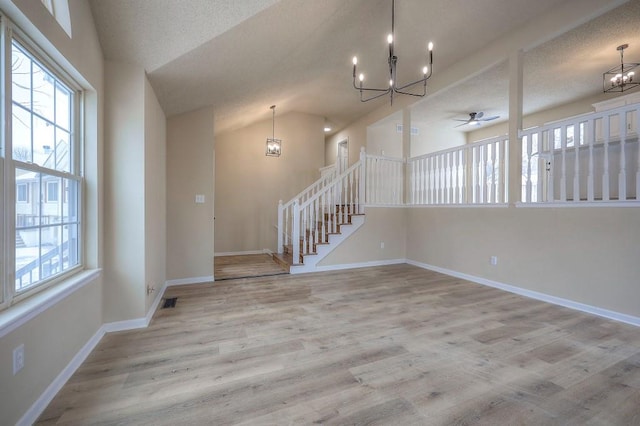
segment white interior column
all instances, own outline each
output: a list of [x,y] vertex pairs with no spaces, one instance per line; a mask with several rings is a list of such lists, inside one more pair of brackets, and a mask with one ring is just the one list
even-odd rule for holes
[[513,206],[516,202],[521,201],[522,149],[522,144],[518,134],[522,128],[523,102],[523,51],[520,49],[512,52],[509,56],[509,128],[508,132],[509,136],[509,162],[508,166],[509,180],[509,186],[508,197],[509,205]]

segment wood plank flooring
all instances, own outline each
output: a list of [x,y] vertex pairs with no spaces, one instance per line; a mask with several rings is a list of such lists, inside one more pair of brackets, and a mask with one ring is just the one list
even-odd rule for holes
[[216,281],[231,279],[245,278],[267,276],[280,275],[288,273],[281,265],[274,261],[272,256],[268,254],[256,254],[254,255],[242,255],[220,256],[214,257],[214,276]]
[[176,308],[159,310],[148,329],[107,334],[40,417],[39,424],[76,425],[291,425],[308,424],[341,425],[640,425],[640,328],[569,310],[407,265],[396,265],[336,272],[267,277],[170,288],[165,296],[178,298]]

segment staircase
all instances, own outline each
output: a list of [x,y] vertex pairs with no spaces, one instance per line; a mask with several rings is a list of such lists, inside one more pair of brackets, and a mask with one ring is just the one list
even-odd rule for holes
[[[327,255],[361,226],[364,222],[364,214],[350,211],[352,206],[344,205],[336,205],[337,214],[325,214],[325,221],[317,221],[315,229],[305,229],[305,235],[299,238],[298,258],[294,262],[294,256],[293,243],[291,242],[283,247],[283,253],[273,253],[273,259],[291,273],[310,272],[314,270],[319,261]],[[323,229],[329,229],[332,222],[336,223],[334,232],[324,232]],[[344,218],[344,222],[337,218]]]
[[17,231],[16,230],[15,247],[18,248],[25,248],[26,246],[26,245],[19,232]]
[[341,174],[334,172],[326,174],[287,203],[280,202],[278,208],[278,253],[273,255],[274,260],[293,273],[313,272],[317,264],[364,223],[364,212],[365,154],[363,150],[359,161]]

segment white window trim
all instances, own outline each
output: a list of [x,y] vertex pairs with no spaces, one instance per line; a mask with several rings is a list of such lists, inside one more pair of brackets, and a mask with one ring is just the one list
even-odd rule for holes
[[[24,312],[28,313],[28,318],[23,323],[59,301],[79,288],[79,283],[86,284],[97,276],[100,270],[84,270],[85,255],[84,250],[85,226],[84,219],[84,179],[82,175],[84,168],[82,157],[84,150],[83,142],[84,129],[81,120],[84,103],[84,93],[80,85],[58,64],[4,15],[0,14],[0,52],[4,53],[4,64],[11,64],[12,52],[11,44],[14,38],[39,62],[51,73],[72,91],[72,101],[75,106],[71,112],[72,125],[70,143],[74,144],[74,138],[80,138],[70,159],[73,174],[49,169],[42,169],[48,174],[78,181],[78,208],[77,217],[79,238],[78,245],[78,265],[56,276],[42,280],[40,284],[20,292],[15,291],[15,242],[6,237],[14,235],[16,202],[15,185],[15,168],[25,165],[27,169],[39,169],[37,165],[14,160],[10,163],[4,161],[4,154],[0,156],[0,235],[0,243],[3,247],[5,255],[0,257],[0,277],[4,283],[0,288],[0,337],[6,332],[7,318],[12,318],[16,315],[26,319]],[[4,132],[5,145],[0,147],[3,152],[12,152],[11,137],[11,119],[7,124],[6,107],[12,103],[11,94],[11,78],[1,79],[7,102],[0,102],[0,131]],[[29,306],[33,305],[32,298],[40,306],[46,306],[32,316],[27,312],[34,312]]]

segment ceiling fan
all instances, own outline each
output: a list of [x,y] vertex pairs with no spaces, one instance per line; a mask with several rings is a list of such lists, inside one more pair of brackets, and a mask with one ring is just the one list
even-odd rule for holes
[[455,127],[459,127],[467,125],[471,126],[475,125],[479,125],[483,122],[490,121],[497,119],[499,116],[484,117],[484,113],[480,111],[481,112],[473,112],[469,113],[469,119],[454,119],[455,121],[459,121],[464,122]]

